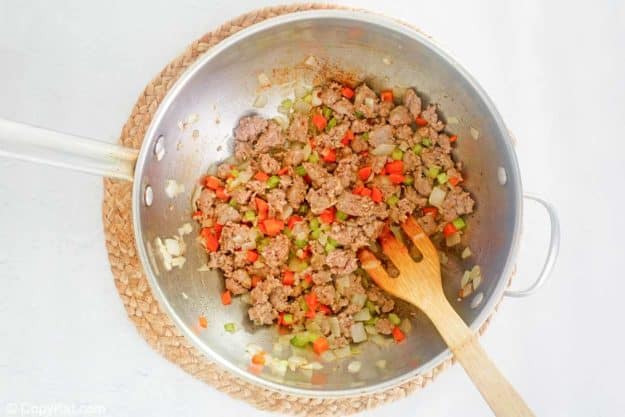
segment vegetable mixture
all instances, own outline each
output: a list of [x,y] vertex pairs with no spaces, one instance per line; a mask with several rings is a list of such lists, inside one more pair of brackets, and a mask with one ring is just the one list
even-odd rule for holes
[[428,235],[440,234],[449,246],[457,245],[466,226],[464,217],[473,211],[474,200],[463,188],[462,163],[452,159],[451,150],[458,137],[447,133],[434,104],[424,105],[413,89],[407,89],[400,100],[390,90],[377,94],[364,83],[354,88],[331,81],[292,100],[284,100],[278,110],[289,119],[268,120],[256,115],[243,117],[234,131],[235,143],[234,159],[221,164],[202,180],[200,193],[194,202],[194,219],[201,225],[200,240],[209,257],[208,266],[222,270],[226,288],[221,297],[223,305],[230,304],[233,296],[245,294],[250,319],[257,325],[278,325],[291,330],[290,343],[298,347],[310,346],[318,354],[367,340],[369,334],[384,335],[400,343],[405,338],[401,318],[394,313],[395,301],[371,281],[360,267],[356,251],[365,246],[376,247],[375,241],[384,231],[393,230],[410,215],[414,216]]

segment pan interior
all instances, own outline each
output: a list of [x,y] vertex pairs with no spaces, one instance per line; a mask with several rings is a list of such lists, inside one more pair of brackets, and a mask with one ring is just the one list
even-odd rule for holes
[[[467,237],[474,256],[465,261],[451,259],[443,269],[443,283],[448,299],[466,323],[475,328],[480,325],[502,295],[516,245],[520,212],[520,185],[517,165],[508,134],[492,104],[481,90],[455,62],[423,36],[397,23],[364,13],[329,11],[315,11],[268,20],[227,39],[198,60],[175,85],[161,105],[146,136],[137,167],[134,194],[134,210],[137,245],[153,290],[163,307],[185,335],[207,356],[244,377],[271,387],[306,395],[346,395],[378,389],[435,366],[449,353],[435,329],[422,313],[414,310],[413,329],[404,343],[384,348],[368,343],[360,346],[360,355],[328,364],[314,374],[324,374],[324,384],[311,383],[310,373],[289,372],[283,377],[274,376],[268,367],[260,376],[248,372],[249,359],[244,354],[250,342],[271,351],[277,334],[274,329],[254,327],[247,318],[245,306],[236,298],[228,308],[221,305],[222,279],[215,271],[198,271],[206,262],[206,255],[196,242],[197,228],[191,217],[191,198],[198,179],[211,165],[230,156],[232,152],[232,129],[243,114],[255,112],[269,118],[277,115],[276,107],[286,94],[292,93],[295,82],[311,85],[316,78],[327,75],[350,80],[365,80],[377,89],[414,87],[426,102],[438,103],[445,118],[459,121],[447,127],[460,137],[455,153],[465,162],[466,185],[477,201],[477,212],[470,219]],[[182,268],[166,271],[154,245],[155,238],[173,237],[184,222],[193,225],[193,232],[186,236],[186,262]],[[475,264],[481,265],[483,280],[478,292],[460,302],[457,298],[461,273]],[[165,192],[168,179],[184,185],[184,192],[170,199]],[[258,76],[265,73],[273,83],[269,89],[259,89]],[[363,364],[360,373],[349,373],[346,366],[355,359]],[[267,97],[268,103],[263,108],[254,108],[252,104],[259,93]],[[152,188],[153,202],[147,207],[143,197],[146,186]],[[233,334],[225,332],[223,324],[235,322],[239,330]],[[208,319],[207,329],[197,326],[200,314]],[[379,358],[387,361],[383,370],[374,365]],[[310,66],[305,62],[312,56],[318,64]],[[506,184],[501,184],[502,172],[506,172]]]

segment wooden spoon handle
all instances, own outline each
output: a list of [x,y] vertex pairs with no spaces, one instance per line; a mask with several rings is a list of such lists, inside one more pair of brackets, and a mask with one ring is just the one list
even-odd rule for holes
[[477,336],[473,334],[451,306],[446,299],[434,305],[430,305],[429,314],[436,327],[452,351],[455,357],[462,366],[496,416],[501,417],[534,417],[533,413],[518,393],[490,359],[479,343]]

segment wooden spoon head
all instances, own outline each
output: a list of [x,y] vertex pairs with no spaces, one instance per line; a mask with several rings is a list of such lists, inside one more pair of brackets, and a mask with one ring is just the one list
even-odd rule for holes
[[423,256],[422,261],[416,262],[410,255],[407,247],[389,233],[384,234],[379,238],[384,253],[390,259],[400,272],[398,277],[394,278],[390,277],[376,256],[370,251],[366,249],[360,251],[358,255],[363,267],[377,284],[386,291],[423,309],[436,296],[444,296],[441,280],[439,255],[437,250],[429,238],[413,217],[409,217],[401,226],[404,231]]

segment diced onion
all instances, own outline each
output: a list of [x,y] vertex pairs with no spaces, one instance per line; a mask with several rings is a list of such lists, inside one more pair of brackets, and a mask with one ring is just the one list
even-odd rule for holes
[[330,317],[329,320],[329,324],[332,336],[336,337],[340,337],[341,333],[340,326],[340,324],[337,317]]
[[369,335],[377,335],[378,333],[374,326],[368,325],[366,325],[365,328],[366,333]]
[[360,361],[353,361],[349,363],[347,369],[349,373],[358,373],[360,370],[362,365]]
[[239,186],[240,185],[247,183],[252,178],[253,174],[252,170],[251,169],[247,169],[239,173],[239,175],[235,178],[228,184],[228,188],[233,189]]
[[317,61],[315,57],[311,55],[306,59],[304,63],[308,66],[315,67],[313,66],[317,66]]
[[271,364],[271,370],[274,375],[283,376],[285,376],[287,371],[288,363],[286,360],[273,360]]
[[350,326],[350,333],[352,338],[355,343],[359,343],[364,341],[367,340],[367,335],[365,331],[363,323],[359,322],[360,323],[354,323],[354,324]]
[[448,261],[448,256],[443,252],[439,252],[439,256],[441,265],[447,265]]
[[182,268],[186,261],[186,258],[183,256],[180,256],[172,258],[171,263],[172,267],[175,267]]
[[265,73],[260,73],[257,77],[259,85],[262,87],[266,87],[271,85],[271,82],[268,77]]
[[470,129],[470,133],[472,137],[474,140],[478,140],[480,134],[478,130],[472,127]]
[[314,89],[312,92],[312,98],[311,102],[312,106],[320,106],[322,103],[322,101],[320,97],[321,90],[319,89]]
[[288,366],[291,371],[295,371],[298,368],[306,364],[307,360],[305,358],[298,356],[294,355],[290,357],[289,357],[287,361]]
[[459,119],[456,117],[452,116],[447,118],[447,124],[453,124],[451,125],[457,124],[459,123]]
[[345,275],[338,277],[335,282],[336,282],[337,292],[342,293],[344,289],[348,287],[349,285],[349,276]]
[[268,100],[266,95],[262,95],[262,94],[256,96],[254,102],[253,101],[253,106],[257,108],[262,108],[266,105]]
[[301,98],[305,97],[308,93],[310,89],[310,88],[304,85],[298,83],[294,88],[294,92],[295,98]]
[[363,308],[353,316],[353,320],[359,322],[366,321],[371,319],[371,315],[369,309],[367,308]]
[[314,361],[316,362],[311,362],[301,366],[302,369],[311,370],[318,370],[323,369],[323,365],[321,363]]
[[173,180],[171,179],[166,181],[165,191],[166,195],[170,198],[174,198],[179,194],[184,193],[185,189],[185,188],[184,184],[180,184],[175,181],[177,180]]
[[263,351],[263,349],[259,346],[255,344],[248,344],[246,347],[246,351],[248,354],[253,356],[254,355]]
[[471,250],[469,246],[467,246],[463,251],[461,254],[461,258],[464,259],[466,259],[473,255],[472,254]]
[[308,160],[312,152],[312,149],[310,143],[308,143],[303,147],[302,151],[302,155],[304,160]]
[[355,294],[353,295],[351,300],[351,304],[359,308],[362,308],[365,304],[367,298],[365,294],[362,294],[358,293],[360,294]]
[[191,224],[187,222],[188,223],[184,223],[181,227],[178,228],[178,233],[181,237],[182,236],[189,234],[193,231],[192,225]]
[[335,354],[331,351],[327,350],[320,355],[320,359],[324,362],[331,362],[335,360],[336,360],[336,358]]
[[461,279],[460,285],[461,287],[465,287],[470,282],[471,278],[469,271],[465,271]]
[[351,350],[349,346],[344,346],[340,348],[334,350],[334,353],[337,358],[345,358],[351,356]]
[[474,290],[478,290],[477,289],[481,283],[482,279],[482,277],[480,276],[476,276],[472,281],[472,285]]
[[459,232],[456,232],[446,237],[446,246],[448,247],[452,247],[456,245],[461,243],[461,237]]
[[400,330],[401,330],[405,333],[410,333],[412,329],[412,324],[410,320],[411,319],[406,318],[402,320],[399,326]]
[[384,337],[380,335],[375,335],[371,337],[371,341],[375,344],[381,347],[387,347],[391,345],[392,341],[392,339],[387,337]]
[[429,197],[429,203],[432,205],[440,208],[442,205],[446,196],[446,191],[445,191],[439,187],[434,187]]
[[165,247],[168,253],[173,256],[180,256],[182,253],[182,249],[179,241],[175,239],[169,238],[165,238],[164,243]]
[[286,130],[289,126],[289,119],[286,117],[282,115],[277,115],[272,119],[280,126],[282,130]]
[[384,143],[379,145],[371,151],[372,154],[378,156],[386,156],[391,154],[395,148],[395,144],[390,144]]
[[306,114],[307,113],[311,110],[312,106],[308,103],[301,99],[299,99],[294,103],[293,107],[294,111],[300,113]]
[[365,97],[364,103],[369,109],[374,110],[375,104],[374,98],[368,97],[366,99]]

